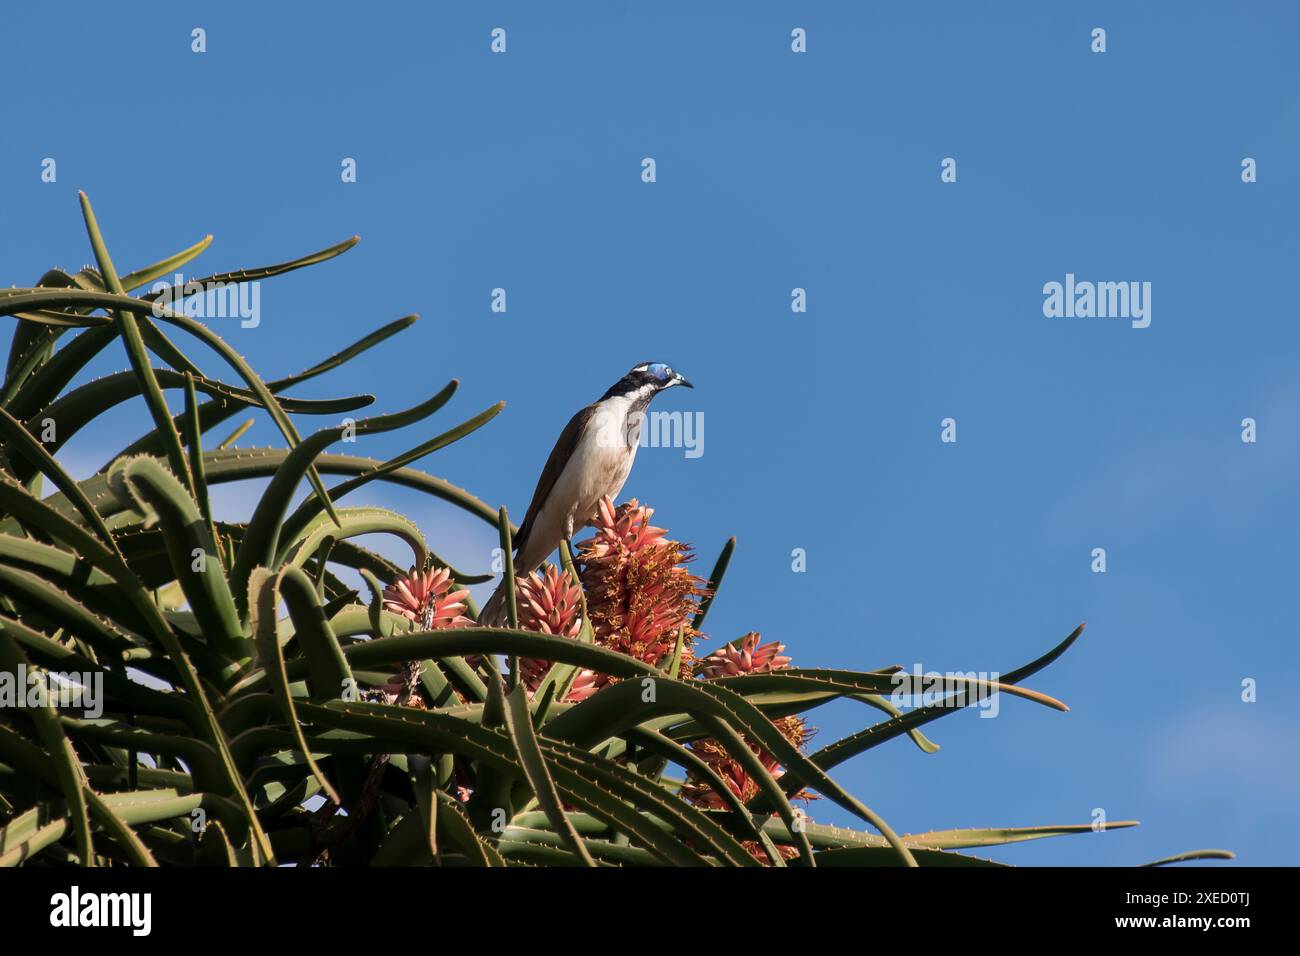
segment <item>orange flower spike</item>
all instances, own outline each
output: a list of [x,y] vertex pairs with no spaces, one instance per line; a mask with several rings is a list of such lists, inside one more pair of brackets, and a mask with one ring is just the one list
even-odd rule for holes
[[751,632],[742,638],[715,651],[700,661],[699,677],[709,679],[753,673],[763,673],[788,668],[791,658],[783,655],[784,645],[778,642],[772,642],[758,647],[760,637],[757,632]]
[[428,611],[432,608],[432,629],[440,629],[468,626],[473,623],[463,614],[469,591],[462,589],[453,591],[450,570],[445,568],[435,568],[423,571],[412,568],[406,576],[388,584],[383,593],[383,608],[391,613],[404,617],[418,624],[422,623]]
[[685,566],[691,559],[690,548],[666,537],[666,531],[649,523],[653,510],[631,500],[615,509],[611,501],[601,501],[594,536],[580,544],[583,583],[586,589],[588,607],[597,643],[655,665],[674,651],[679,631],[685,634],[684,660],[691,660],[690,648],[698,635],[689,625],[705,592],[704,582],[690,573]]
[[[562,574],[553,566],[547,565],[517,582],[519,625],[523,629],[549,635],[575,638],[582,632],[581,597],[578,586],[566,575]],[[550,661],[526,658],[520,661],[520,676],[530,694],[536,691],[551,666]],[[585,670],[576,677],[567,700],[578,700],[595,692],[596,688],[590,679],[596,676]]]

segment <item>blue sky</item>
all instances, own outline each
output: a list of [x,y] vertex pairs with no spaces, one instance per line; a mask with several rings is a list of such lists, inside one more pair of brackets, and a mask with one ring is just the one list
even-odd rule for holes
[[[383,458],[504,398],[501,417],[422,465],[521,517],[542,462],[567,418],[640,360],[667,360],[698,385],[662,396],[657,408],[704,413],[705,454],[644,448],[624,494],[647,501],[676,536],[697,544],[703,573],[730,534],[740,546],[709,623],[712,644],[757,629],[804,665],[1010,671],[1088,621],[1080,644],[1028,684],[1066,700],[1068,715],[1007,699],[994,721],[963,712],[931,726],[937,755],[898,740],[838,768],[837,777],[900,830],[1091,821],[1094,807],[1142,828],[1007,848],[989,855],[1026,864],[1132,864],[1196,847],[1229,847],[1250,865],[1296,862],[1299,721],[1283,697],[1295,674],[1300,382],[1294,277],[1300,113],[1295,6],[1281,3],[715,4],[560,3],[22,5],[5,10],[7,92],[0,104],[0,283],[29,285],[47,268],[90,261],[75,192],[88,191],[120,269],[143,265],[215,233],[196,274],[284,260],[360,233],[361,245],[337,261],[264,284],[258,328],[212,322],[267,378],[297,371],[386,321],[418,311],[414,329],[297,395],[375,392],[377,412],[409,407],[455,376],[464,383],[453,404],[422,431],[367,439],[357,451]],[[1152,322],[1044,317],[1042,287],[1065,278],[1152,283]],[[369,496],[418,519],[435,549],[465,568],[485,571],[495,532],[447,507],[400,491]],[[125,406],[64,450],[76,471],[88,472],[141,431],[142,407]],[[820,744],[862,726],[875,712],[843,705],[814,713]],[[251,510],[252,488],[220,495],[229,515]],[[492,28],[507,30],[507,53],[489,53]],[[792,28],[806,28],[808,53],[790,52]],[[206,28],[208,53],[191,53],[192,28]],[[792,288],[807,289],[808,312],[791,313]],[[1258,442],[1241,442],[1241,419],[1257,419]],[[342,158],[357,160],[357,183],[340,182]],[[957,183],[939,181],[944,157],[957,159]],[[507,289],[507,313],[489,311],[494,287]],[[939,441],[944,417],[957,419],[957,443]],[[1107,30],[1107,52],[1090,52],[1092,28]],[[1241,182],[1242,158],[1257,160],[1258,182]],[[1089,571],[1095,547],[1107,549],[1107,573]],[[1241,702],[1242,679],[1258,681],[1258,702]],[[276,441],[262,420],[243,443]],[[657,182],[641,182],[642,158],[656,159]],[[57,160],[57,182],[40,181],[43,158]],[[822,801],[813,819],[850,822]],[[807,572],[791,572],[793,548],[807,550]],[[113,353],[95,371],[125,367]]]

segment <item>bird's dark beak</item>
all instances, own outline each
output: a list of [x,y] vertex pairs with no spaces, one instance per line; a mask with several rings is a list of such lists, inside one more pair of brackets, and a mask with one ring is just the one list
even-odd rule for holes
[[680,375],[676,375],[676,384],[689,388],[694,388],[693,384],[687,379]]

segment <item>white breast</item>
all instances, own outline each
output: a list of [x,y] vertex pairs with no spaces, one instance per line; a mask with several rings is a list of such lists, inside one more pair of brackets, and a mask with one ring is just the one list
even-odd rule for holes
[[638,449],[635,441],[629,446],[627,442],[626,418],[628,403],[625,398],[611,398],[603,402],[588,423],[530,530],[526,548],[516,559],[516,573],[529,573],[550,555],[570,528],[574,532],[590,523],[596,514],[600,499],[606,495],[616,499],[630,473]]

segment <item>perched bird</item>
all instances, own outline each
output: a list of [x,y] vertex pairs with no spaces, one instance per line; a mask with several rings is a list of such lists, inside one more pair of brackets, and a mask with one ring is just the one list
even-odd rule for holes
[[[571,542],[575,531],[593,522],[602,496],[617,497],[629,474],[639,445],[641,425],[647,406],[656,394],[677,385],[694,388],[691,383],[664,363],[645,363],[635,366],[594,403],[580,410],[566,425],[547,460],[522,523],[512,540],[516,553],[513,570],[519,578],[536,569],[564,540]],[[503,626],[506,621],[506,586],[504,580],[481,610],[479,622],[489,626]]]

